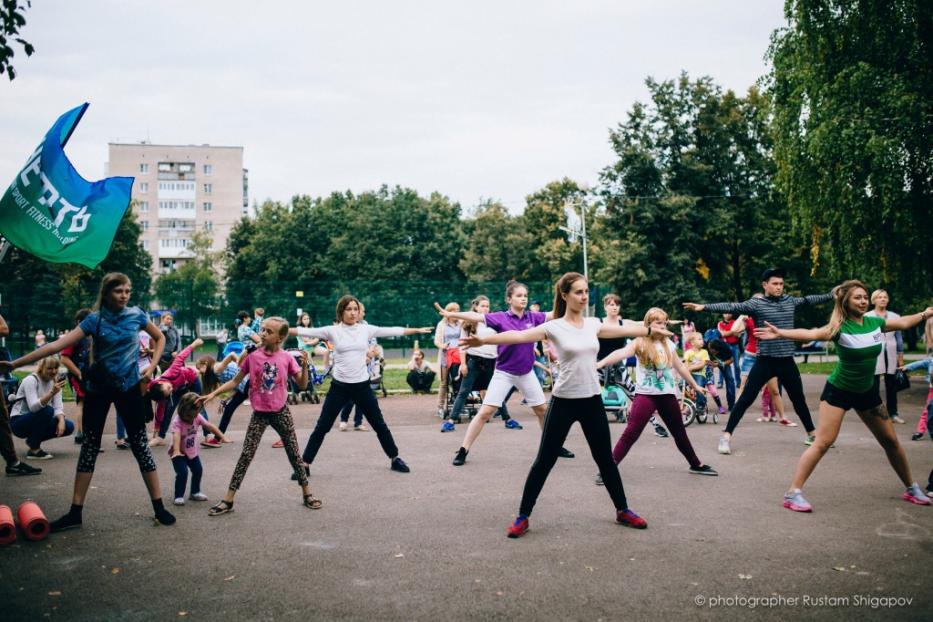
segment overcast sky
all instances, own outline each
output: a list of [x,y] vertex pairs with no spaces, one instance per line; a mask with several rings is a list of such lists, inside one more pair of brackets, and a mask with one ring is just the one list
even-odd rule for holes
[[385,184],[411,187],[424,194],[437,190],[469,209],[485,197],[500,200],[514,210],[520,209],[527,194],[564,175],[591,186],[612,158],[607,131],[623,120],[634,101],[647,99],[644,79],[673,79],[684,69],[693,77],[710,75],[722,86],[743,93],[767,70],[763,58],[773,29],[783,26],[782,0],[636,0],[516,1],[373,0],[332,3],[287,1],[211,1],[34,0],[22,35],[37,48],[32,58],[16,50],[16,81],[0,80],[0,186],[8,184],[58,115],[85,100],[92,104],[66,150],[79,171],[89,180],[103,177],[108,141],[244,146],[245,165],[250,171],[250,201],[287,200],[295,193],[321,195],[348,189],[358,193]]

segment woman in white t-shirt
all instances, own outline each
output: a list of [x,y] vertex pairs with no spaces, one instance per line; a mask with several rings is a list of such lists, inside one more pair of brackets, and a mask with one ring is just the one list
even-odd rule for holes
[[360,322],[361,304],[354,296],[346,295],[339,299],[336,308],[337,323],[332,326],[316,328],[292,328],[288,333],[302,337],[314,337],[332,342],[334,348],[332,373],[333,377],[318,420],[304,450],[303,459],[308,466],[312,463],[326,435],[332,427],[340,412],[349,401],[355,403],[376,433],[382,448],[391,461],[390,468],[395,471],[407,473],[410,469],[400,457],[391,433],[385,422],[371,387],[366,355],[370,345],[370,339],[431,333],[431,328],[380,327]]
[[[600,361],[599,367],[612,364],[632,356],[636,356],[636,395],[629,413],[627,426],[613,450],[613,460],[619,464],[640,436],[652,415],[657,412],[665,423],[679,450],[689,463],[691,473],[714,476],[719,474],[698,459],[686,433],[677,396],[675,373],[680,376],[698,393],[705,393],[705,389],[699,386],[684,363],[679,358],[673,342],[659,334],[639,338]],[[668,318],[667,313],[659,308],[650,308],[643,319],[646,326],[666,325]]]
[[521,537],[528,529],[528,518],[550,471],[555,463],[572,424],[579,421],[593,457],[599,468],[607,489],[616,508],[617,523],[636,528],[646,528],[647,522],[629,509],[618,470],[612,462],[609,427],[602,401],[596,366],[599,345],[598,338],[633,337],[649,335],[656,331],[667,337],[672,336],[663,325],[645,326],[613,326],[599,323],[599,319],[584,317],[589,295],[588,283],[582,275],[571,272],[563,275],[555,285],[554,319],[533,328],[521,331],[508,331],[485,337],[474,336],[464,340],[463,344],[473,347],[489,344],[508,344],[531,343],[547,338],[556,350],[561,372],[555,383],[545,419],[538,453],[526,480],[518,516],[506,532],[509,538]]

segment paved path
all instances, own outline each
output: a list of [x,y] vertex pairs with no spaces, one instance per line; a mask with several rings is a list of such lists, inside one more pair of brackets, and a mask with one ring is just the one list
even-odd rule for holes
[[[617,526],[606,490],[593,484],[594,467],[578,426],[566,442],[578,458],[559,461],[545,487],[525,538],[509,541],[503,534],[516,509],[539,434],[532,412],[517,405],[513,410],[526,429],[511,432],[498,423],[488,426],[462,469],[449,464],[465,430],[440,435],[432,397],[391,397],[381,401],[399,446],[413,469],[408,476],[391,472],[373,433],[332,431],[312,468],[312,488],[326,503],[319,512],[303,509],[282,450],[271,449],[272,433],[267,433],[232,514],[209,519],[205,502],[178,508],[175,527],[153,527],[151,511],[131,453],[115,450],[108,435],[85,511],[85,527],[35,543],[22,540],[0,551],[0,600],[3,620],[442,620],[747,620],[783,620],[800,615],[821,620],[931,620],[933,597],[927,576],[933,545],[933,509],[900,501],[901,487],[879,448],[855,415],[847,416],[840,439],[806,488],[816,512],[803,516],[782,509],[780,501],[802,449],[803,431],[755,422],[756,410],[738,428],[731,457],[714,453],[720,426],[695,424],[688,429],[701,458],[721,471],[718,479],[690,475],[671,441],[646,433],[620,468],[631,505],[650,522],[646,532]],[[14,506],[32,497],[54,518],[67,510],[77,448],[68,438],[44,445],[58,457],[42,464],[45,474],[31,478],[0,478],[0,502]],[[237,444],[204,451],[206,493],[214,500],[222,494],[237,458],[248,413],[245,407],[235,416],[232,435]],[[896,426],[921,484],[933,464],[933,443],[908,440],[927,390],[914,385],[902,399],[909,426]],[[318,415],[320,406],[301,405],[294,409],[303,443]],[[163,447],[155,451],[166,499],[171,498],[172,470]],[[810,404],[815,408],[823,377],[804,377]],[[623,426],[612,424],[615,439]]]

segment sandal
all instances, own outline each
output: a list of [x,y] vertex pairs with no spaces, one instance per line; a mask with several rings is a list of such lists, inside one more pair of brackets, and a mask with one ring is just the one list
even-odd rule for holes
[[303,505],[310,509],[320,509],[322,506],[322,501],[319,499],[314,497],[313,494],[308,494],[303,496]]
[[229,502],[225,500],[221,500],[219,503],[212,507],[208,511],[208,516],[217,516],[228,513],[233,512],[233,502]]

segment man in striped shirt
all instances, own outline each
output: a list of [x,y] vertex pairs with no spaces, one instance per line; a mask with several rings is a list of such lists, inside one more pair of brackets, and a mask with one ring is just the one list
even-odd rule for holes
[[[804,396],[801,378],[793,357],[795,349],[794,342],[788,339],[776,339],[768,341],[759,341],[757,358],[747,378],[741,394],[731,411],[724,435],[720,440],[718,449],[721,454],[731,454],[730,441],[736,427],[746,411],[766,383],[773,377],[777,377],[786,391],[808,435],[807,444],[813,443],[814,424]],[[752,298],[742,303],[717,303],[707,304],[683,303],[684,309],[717,313],[747,314],[753,317],[756,326],[764,326],[768,322],[779,328],[794,328],[794,312],[799,305],[826,303],[832,300],[832,293],[799,297],[784,295],[784,270],[771,268],[762,273],[763,298]]]

